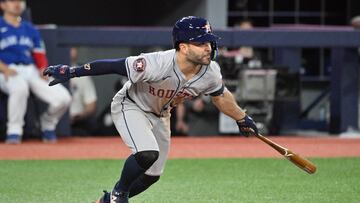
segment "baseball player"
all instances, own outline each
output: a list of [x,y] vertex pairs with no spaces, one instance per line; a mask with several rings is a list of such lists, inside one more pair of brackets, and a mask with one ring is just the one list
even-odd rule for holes
[[110,193],[105,192],[104,196],[99,199],[98,203],[121,203],[128,202],[128,198],[132,197],[144,191],[158,180],[163,172],[169,150],[170,140],[170,109],[187,99],[191,99],[202,94],[207,94],[212,97],[212,101],[218,109],[233,118],[237,123],[242,134],[247,135],[259,132],[254,122],[236,103],[232,95],[224,86],[218,64],[212,60],[216,54],[218,37],[213,34],[209,23],[206,19],[190,16],[178,20],[173,28],[173,39],[174,49],[159,52],[155,52],[111,60],[99,60],[76,67],[71,67],[64,65],[49,66],[43,74],[56,78],[48,85],[54,85],[68,80],[73,77],[80,77],[86,75],[94,75],[115,73],[128,77],[128,81],[113,99],[111,110],[114,123],[123,140],[133,153],[125,161],[120,178]]
[[47,111],[40,118],[43,135],[44,142],[56,142],[55,128],[60,118],[70,104],[71,97],[68,91],[62,86],[57,86],[55,91],[46,84],[48,83],[42,75],[42,70],[48,66],[44,47],[38,31],[28,22],[21,19],[21,15],[25,7],[25,2],[21,0],[1,0],[0,4],[3,12],[3,17],[0,17],[0,90],[8,94],[8,104],[7,109],[8,113],[7,132],[6,143],[15,144],[20,143],[23,132],[24,118],[27,106],[27,100],[30,90],[39,98],[49,104]]

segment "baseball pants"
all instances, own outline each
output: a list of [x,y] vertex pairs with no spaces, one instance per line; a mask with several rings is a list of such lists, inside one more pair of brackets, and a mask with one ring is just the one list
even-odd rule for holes
[[158,117],[154,114],[145,112],[139,108],[136,104],[129,100],[125,96],[119,99],[119,97],[112,102],[111,109],[112,118],[117,129],[120,134],[123,141],[131,150],[133,154],[143,151],[154,150],[159,151],[159,157],[155,163],[145,172],[146,175],[157,176],[162,175],[169,152],[170,142],[170,116],[166,117]]
[[0,74],[0,89],[4,92],[8,94],[8,113],[7,134],[16,134],[23,135],[24,118],[27,106],[27,100],[30,91],[40,99],[48,104],[49,106],[46,112],[41,115],[40,120],[42,130],[55,130],[57,124],[62,115],[64,114],[71,102],[71,96],[67,89],[63,85],[58,85],[51,87],[48,86],[48,82],[42,79],[38,70],[34,65],[16,65],[10,64],[9,68],[17,71],[17,75],[9,77],[6,81],[3,74]]

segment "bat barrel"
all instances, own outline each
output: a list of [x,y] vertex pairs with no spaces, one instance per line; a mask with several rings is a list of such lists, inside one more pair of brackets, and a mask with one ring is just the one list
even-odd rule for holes
[[316,167],[313,163],[306,159],[300,156],[289,151],[288,153],[291,155],[285,156],[285,157],[297,166],[308,173],[311,174],[315,173],[317,168]]
[[294,164],[303,170],[310,174],[311,174],[315,173],[317,168],[316,168],[315,164],[314,164],[308,160],[296,154],[284,147],[265,137],[259,134],[255,136],[270,146],[277,151],[286,158]]

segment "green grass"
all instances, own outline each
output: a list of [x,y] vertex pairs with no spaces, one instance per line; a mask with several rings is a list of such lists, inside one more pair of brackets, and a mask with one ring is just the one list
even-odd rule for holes
[[[282,202],[286,203],[301,202],[327,203],[332,202],[342,202],[347,203],[354,202],[360,202],[360,158],[338,158],[334,159],[312,159],[318,166],[317,174],[309,175],[300,170],[284,159],[181,159],[168,161],[165,172],[161,180],[148,190],[130,201],[136,203],[166,203],[177,202],[181,203],[238,202]],[[70,161],[0,161],[0,203],[59,203],[64,202],[89,203],[95,201],[101,194],[102,189],[110,189],[118,178],[123,161],[115,160],[92,160]]]

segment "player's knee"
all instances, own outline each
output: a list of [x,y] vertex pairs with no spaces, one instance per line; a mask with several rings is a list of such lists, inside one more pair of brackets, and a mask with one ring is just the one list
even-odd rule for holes
[[60,100],[59,103],[59,105],[63,106],[61,107],[65,107],[69,106],[72,100],[72,98],[70,94],[66,89],[61,96],[59,100]]
[[62,96],[57,98],[57,99],[52,100],[50,104],[52,108],[57,110],[59,109],[63,109],[68,107],[69,106],[70,106],[72,99],[69,93],[67,91],[65,95],[65,93],[61,95]]
[[143,169],[147,169],[151,167],[158,158],[159,156],[159,151],[152,150],[150,151],[144,151],[138,152],[134,155],[137,162]]
[[17,99],[25,99],[29,96],[30,92],[29,91],[29,87],[25,84],[21,84],[21,83],[15,87],[12,87],[10,91],[9,90],[9,94],[14,95],[15,95],[19,98]]
[[63,101],[63,105],[67,107],[68,105],[69,107],[72,101],[72,98],[69,92],[66,92],[66,94],[64,94],[64,96],[62,100],[63,100],[62,103]]

